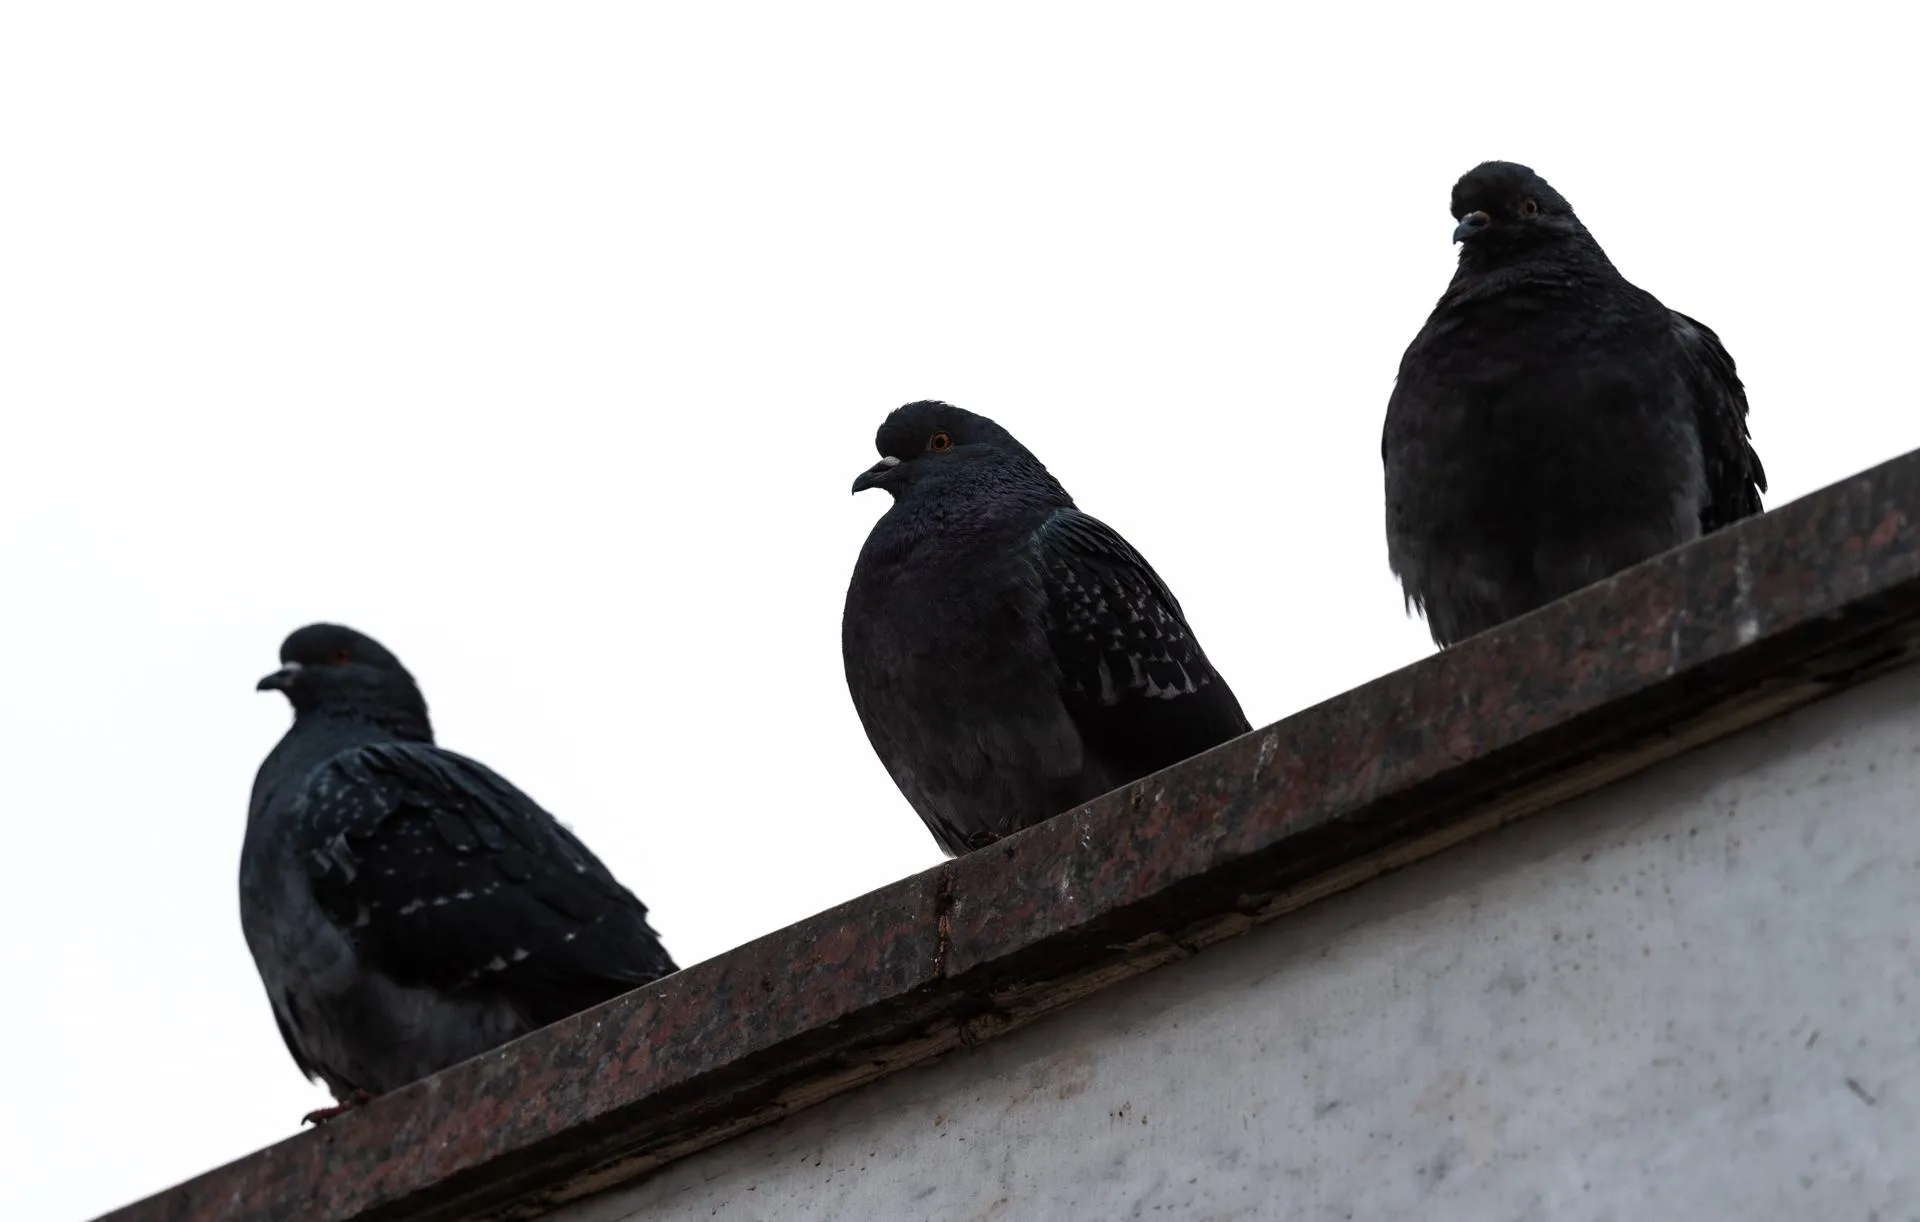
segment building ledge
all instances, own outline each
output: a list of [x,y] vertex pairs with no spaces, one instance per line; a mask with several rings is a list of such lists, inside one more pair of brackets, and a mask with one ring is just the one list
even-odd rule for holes
[[556,1203],[629,1181],[671,1161],[957,1047],[974,1044],[1369,878],[1911,661],[1920,647],[1920,450],[1655,559],[1532,614],[1101,798],[984,850],[877,890],[382,1098],[316,1131],[303,1133],[105,1216],[113,1222],[250,1222],[297,1218],[323,1222],[535,1216]]

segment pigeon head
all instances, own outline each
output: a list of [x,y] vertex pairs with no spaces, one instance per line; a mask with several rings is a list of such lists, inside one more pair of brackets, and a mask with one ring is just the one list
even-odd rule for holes
[[377,641],[348,627],[324,623],[305,626],[289,635],[280,648],[281,668],[257,682],[256,690],[285,693],[297,716],[316,711],[357,711],[380,719],[426,726],[426,705],[416,683],[397,658]]
[[1066,504],[1072,503],[1037,458],[1006,430],[988,418],[939,401],[926,400],[908,404],[893,411],[879,428],[875,443],[882,459],[855,479],[851,490],[856,494],[870,488],[883,488],[898,501],[921,490],[990,486],[997,483],[1023,483],[1052,491]]
[[1452,191],[1451,212],[1457,223],[1452,239],[1461,245],[1461,261],[1496,262],[1519,257],[1575,239],[1591,245],[1591,239],[1566,200],[1528,166],[1488,160],[1459,178]]

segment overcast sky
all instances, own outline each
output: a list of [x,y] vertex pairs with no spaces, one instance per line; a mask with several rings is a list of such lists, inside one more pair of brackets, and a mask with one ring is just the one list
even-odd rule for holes
[[569,823],[642,898],[683,966],[940,859],[870,751],[844,690],[837,627],[850,565],[885,496],[848,497],[888,409],[934,396],[998,418],[1158,567],[1257,726],[1429,653],[1385,567],[1378,433],[1397,360],[1451,274],[1450,184],[1482,158],[1527,161],[1569,198],[1625,275],[1719,331],[1747,382],[1772,507],[1920,444],[1908,369],[1917,326],[1912,45],[1864,7],[1210,5],[132,5],[20,3],[0,9],[0,604],[5,812],[0,1218],[81,1219],[287,1135],[325,1095],[300,1077],[281,1044],[238,927],[235,867],[253,771],[289,721],[284,700],[252,691],[289,629],[331,618],[381,638],[421,679],[443,743],[492,764]]

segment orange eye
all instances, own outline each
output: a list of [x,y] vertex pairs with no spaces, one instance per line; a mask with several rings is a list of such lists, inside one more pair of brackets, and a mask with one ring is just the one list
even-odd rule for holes
[[1529,198],[1522,201],[1520,208],[1520,213],[1523,218],[1533,218],[1539,213],[1539,204],[1533,199]]
[[950,434],[944,431],[939,431],[932,435],[928,443],[928,449],[932,452],[944,452],[952,448],[954,443]]
[[331,661],[335,664],[345,664],[351,661],[350,651],[345,648],[340,648],[335,650],[331,656]]

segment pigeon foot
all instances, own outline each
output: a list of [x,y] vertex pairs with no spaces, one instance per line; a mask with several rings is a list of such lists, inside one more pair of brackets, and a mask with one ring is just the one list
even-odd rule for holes
[[346,1099],[333,1106],[313,1110],[302,1117],[302,1125],[312,1124],[318,1126],[336,1118],[370,1101],[374,1097],[364,1090],[357,1090]]

